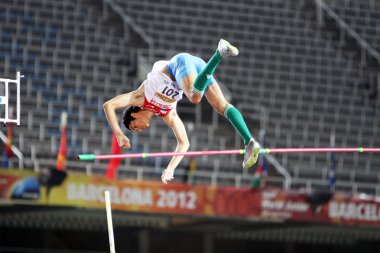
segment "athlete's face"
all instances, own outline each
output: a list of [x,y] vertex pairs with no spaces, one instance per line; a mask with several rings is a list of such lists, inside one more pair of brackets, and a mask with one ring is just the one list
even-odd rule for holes
[[141,131],[149,127],[151,118],[143,111],[138,111],[140,112],[133,113],[130,115],[134,118],[135,118],[130,124],[130,130],[137,131]]

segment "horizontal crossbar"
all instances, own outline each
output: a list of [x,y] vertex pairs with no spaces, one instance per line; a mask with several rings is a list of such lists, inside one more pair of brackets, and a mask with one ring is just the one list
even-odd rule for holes
[[[123,158],[127,159],[138,158],[144,158],[182,156],[200,156],[223,155],[230,155],[243,154],[246,152],[242,149],[237,150],[210,150],[200,151],[178,152],[167,152],[145,153],[114,154],[94,155],[96,154],[81,154],[77,156],[77,160],[87,161],[96,160],[105,160],[117,158]],[[275,149],[264,148],[259,151],[263,154],[268,153],[328,153],[332,152],[351,153],[361,153],[380,152],[380,148],[366,148],[361,147],[357,148],[273,148]]]

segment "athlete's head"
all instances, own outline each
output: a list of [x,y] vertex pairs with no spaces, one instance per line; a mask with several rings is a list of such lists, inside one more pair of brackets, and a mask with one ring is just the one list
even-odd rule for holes
[[135,106],[130,106],[125,109],[123,113],[123,123],[127,129],[135,131],[139,131],[143,130],[149,126],[152,115],[151,111],[143,110],[139,107]]

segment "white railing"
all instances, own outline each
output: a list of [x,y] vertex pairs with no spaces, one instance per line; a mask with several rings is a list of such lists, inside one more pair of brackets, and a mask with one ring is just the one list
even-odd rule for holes
[[[177,168],[175,172],[175,182],[181,182],[180,178],[187,176],[188,178],[193,177],[195,184],[199,181],[208,182],[213,186],[226,185],[239,188],[248,186],[253,178],[252,174],[242,173],[234,173],[220,172],[204,171],[198,170],[194,172],[189,172],[183,168]],[[309,179],[294,177],[289,180],[285,177],[281,176],[267,176],[265,179],[269,187],[277,187],[281,186],[284,189],[302,189],[310,191],[323,188],[327,190],[329,189],[327,180],[319,179]],[[152,166],[138,166],[129,164],[127,165],[124,164],[119,168],[118,173],[119,175],[128,174],[128,177],[119,177],[120,180],[126,178],[136,180],[148,180],[160,181],[162,170],[162,168],[155,168]],[[77,161],[67,160],[67,169],[77,172],[84,173],[89,176],[96,175],[105,175],[106,164],[94,163],[86,163]],[[373,183],[361,183],[349,181],[341,181],[338,179],[336,183],[336,187],[338,190],[343,188],[355,194],[360,193],[360,189],[365,189],[376,194],[376,196],[380,196],[380,185]],[[51,167],[56,165],[56,159],[46,159],[40,158],[38,166],[41,167]],[[230,182],[230,184],[221,183],[226,181]],[[31,159],[28,163],[34,163]]]
[[[11,148],[11,149],[14,154],[18,159],[19,163],[19,169],[23,169],[24,167],[23,159],[23,155],[22,153],[16,146],[12,145]],[[7,137],[1,130],[0,132],[0,138],[2,142],[7,143]]]

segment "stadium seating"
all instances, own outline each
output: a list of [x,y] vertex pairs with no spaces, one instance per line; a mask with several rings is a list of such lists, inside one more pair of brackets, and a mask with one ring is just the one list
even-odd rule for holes
[[330,7],[334,9],[339,16],[353,29],[358,33],[373,47],[378,51],[380,51],[380,12],[379,14],[380,7],[380,3],[374,0],[358,1],[336,0],[326,0],[326,2]]
[[[6,76],[10,77],[14,75],[16,68],[20,69],[25,75],[23,82],[23,87],[26,92],[22,99],[22,126],[16,129],[16,133],[22,133],[23,143],[22,151],[27,158],[32,147],[37,150],[37,157],[44,158],[51,158],[56,155],[59,138],[59,131],[60,117],[62,111],[69,111],[69,123],[68,130],[70,158],[83,151],[83,140],[89,147],[109,147],[111,138],[104,138],[102,142],[98,136],[110,135],[110,129],[106,127],[102,105],[107,98],[115,95],[122,90],[121,83],[133,82],[128,64],[119,64],[122,55],[129,56],[130,52],[123,37],[117,35],[116,29],[110,24],[98,18],[101,13],[95,6],[91,7],[82,2],[40,1],[3,1],[0,6],[2,51],[5,60],[2,71]],[[15,145],[19,144],[16,138]]]
[[[168,9],[164,1],[119,1],[126,11],[155,40],[155,48],[162,50],[185,51],[207,58],[212,54],[218,39],[222,37],[230,40],[238,45],[241,53],[237,58],[225,60],[215,75],[225,83],[232,93],[234,102],[243,108],[243,114],[247,116],[260,117],[253,108],[259,103],[269,111],[269,122],[267,130],[267,141],[269,147],[309,147],[330,146],[330,134],[335,134],[336,146],[348,147],[365,146],[379,146],[379,138],[373,138],[378,135],[379,122],[378,111],[371,106],[375,103],[368,98],[368,91],[361,86],[368,80],[370,74],[358,61],[356,52],[340,48],[334,32],[320,29],[316,21],[315,10],[312,1],[263,1],[228,3],[218,0],[203,2],[184,1],[174,2]],[[326,154],[295,154],[277,156],[296,177],[307,178],[326,179],[324,169],[329,165]],[[378,174],[379,158],[372,155],[361,155],[343,154],[338,156],[337,172],[348,176],[353,170],[355,175],[371,178]],[[301,171],[307,175],[298,174],[294,171]],[[351,181],[357,181],[352,176]]]
[[[354,49],[341,48],[335,37],[336,31],[322,29],[318,26],[312,1],[295,0],[291,1],[270,0],[227,2],[221,0],[203,1],[183,0],[170,2],[151,0],[128,1],[118,0],[118,4],[153,40],[153,56],[148,63],[185,51],[208,59],[214,51],[220,38],[225,38],[238,46],[241,52],[238,57],[224,60],[215,75],[232,94],[231,102],[241,109],[256,137],[260,127],[266,126],[266,142],[268,147],[326,147],[330,145],[330,135],[334,133],[337,147],[379,147],[379,102],[371,99],[365,85],[373,72],[361,64]],[[23,102],[22,126],[16,129],[15,145],[19,146],[26,157],[36,156],[41,166],[53,166],[59,143],[59,114],[65,109],[69,114],[68,139],[70,160],[79,152],[109,153],[111,132],[104,117],[102,104],[117,94],[131,90],[139,85],[136,69],[142,55],[148,54],[147,50],[130,48],[127,40],[120,32],[122,24],[102,18],[102,9],[91,1],[3,0],[0,4],[0,54],[5,61],[0,63],[3,74],[11,78],[19,67],[26,76],[23,82],[26,90]],[[179,105],[179,112],[188,127],[192,150],[213,149],[234,149],[243,147],[240,139],[225,119],[215,114],[205,100],[201,105],[193,106],[185,98]],[[354,190],[374,193],[380,190],[376,185],[380,182],[380,158],[372,154],[338,154],[337,159],[338,189],[352,190],[352,183],[357,184]],[[292,187],[322,188],[327,186],[327,171],[329,160],[327,154],[305,154],[299,153],[274,156],[291,172],[295,183]],[[345,13],[352,18],[352,26],[379,51],[379,34],[372,22],[379,22],[379,4],[368,0],[369,5],[351,0],[342,6],[337,0],[330,2],[341,16]],[[150,129],[138,134],[131,134],[135,145],[133,151],[167,151],[175,149],[175,138],[161,120],[155,118]],[[249,184],[249,175],[241,170],[241,157],[197,157],[198,170],[214,173],[242,176],[241,186]],[[144,179],[157,179],[168,159],[148,160],[125,161],[129,167],[143,166],[156,168],[151,174],[145,172]],[[74,170],[90,170],[94,173],[104,174],[105,162],[97,162],[91,165],[70,161],[69,167]],[[282,185],[279,174],[271,169],[271,185]],[[119,175],[123,177],[136,177],[131,170],[123,168]],[[353,5],[363,7],[357,16],[349,14]],[[218,180],[223,185],[236,183],[235,178]],[[266,111],[268,118],[266,124],[260,117],[262,110]],[[208,176],[197,183],[213,183]],[[180,168],[186,168],[186,159]],[[36,166],[29,159],[30,167]]]

